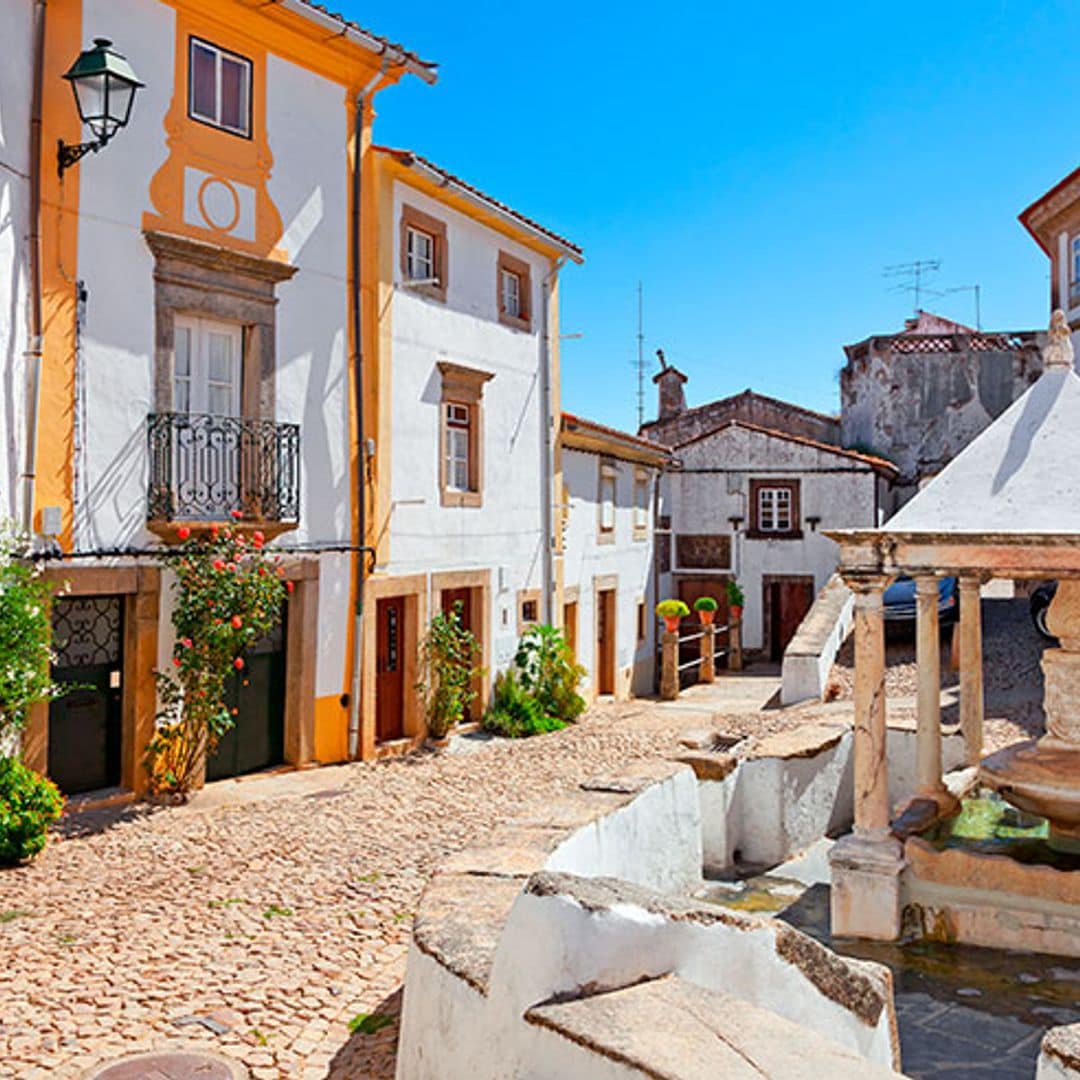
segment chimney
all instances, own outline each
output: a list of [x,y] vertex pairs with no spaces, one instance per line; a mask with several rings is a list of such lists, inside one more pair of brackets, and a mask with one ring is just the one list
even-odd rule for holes
[[659,410],[658,419],[662,421],[674,418],[686,411],[686,402],[683,387],[687,380],[687,376],[667,363],[662,349],[657,349],[656,354],[661,367],[660,372],[653,377],[653,382],[658,385]]

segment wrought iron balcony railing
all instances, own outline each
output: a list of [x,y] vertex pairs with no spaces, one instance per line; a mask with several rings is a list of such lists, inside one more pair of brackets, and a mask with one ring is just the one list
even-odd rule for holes
[[300,425],[227,416],[178,413],[159,413],[148,416],[150,471],[148,499],[148,521],[224,521],[236,509],[244,520],[287,523],[298,522],[300,489]]

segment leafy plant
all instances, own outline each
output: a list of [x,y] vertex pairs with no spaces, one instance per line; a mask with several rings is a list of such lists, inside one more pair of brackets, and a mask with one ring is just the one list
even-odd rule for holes
[[698,612],[715,612],[718,608],[718,603],[715,598],[708,596],[702,596],[695,600],[693,605],[693,609]]
[[662,618],[682,618],[688,616],[690,613],[688,606],[681,600],[675,599],[666,599],[658,603],[655,608],[655,613]]
[[51,675],[52,651],[52,633],[50,605],[53,589],[42,576],[40,568],[32,565],[23,557],[30,551],[27,542],[17,534],[8,523],[0,527],[0,747],[4,745],[25,726],[32,705],[61,696],[67,689],[53,682]]
[[565,722],[546,713],[537,697],[523,686],[516,669],[512,667],[496,676],[492,700],[483,722],[486,730],[505,737],[518,738],[559,730],[566,726]]
[[175,636],[171,671],[156,673],[161,710],[146,755],[152,792],[186,798],[202,761],[215,750],[222,736],[233,727],[235,712],[225,705],[229,678],[245,669],[244,651],[271,632],[280,620],[283,601],[292,584],[285,581],[280,556],[271,557],[264,549],[264,537],[257,531],[249,542],[242,533],[214,525],[206,534],[193,536],[186,526],[180,530],[181,545],[160,558],[175,575],[173,621]]
[[374,1034],[395,1022],[395,1018],[391,1015],[376,1013],[360,1013],[350,1019],[348,1026],[350,1033],[365,1035]]
[[444,738],[449,730],[462,719],[468,707],[477,695],[473,684],[482,671],[477,665],[481,650],[475,636],[462,625],[463,603],[457,600],[449,612],[439,612],[430,622],[428,631],[420,645],[419,654],[420,673],[416,688],[423,701],[430,735],[437,739]]
[[578,663],[561,630],[548,625],[535,625],[527,628],[520,641],[514,662],[519,674],[522,687],[534,695],[540,706],[547,715],[565,723],[573,722],[585,711],[586,702],[576,691],[586,672]]
[[60,817],[64,800],[52,782],[34,771],[16,758],[0,758],[0,865],[15,865],[38,854],[46,844],[49,826]]
[[729,606],[743,607],[745,598],[743,590],[733,577],[726,582],[725,587],[727,601]]

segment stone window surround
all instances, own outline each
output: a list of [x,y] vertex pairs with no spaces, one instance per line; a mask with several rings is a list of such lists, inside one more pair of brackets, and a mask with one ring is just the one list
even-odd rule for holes
[[[494,377],[492,373],[466,367],[447,361],[439,361],[437,366],[441,375],[442,385],[439,404],[439,437],[438,441],[440,504],[445,507],[461,507],[480,508],[483,501],[484,449],[482,397],[485,384]],[[469,444],[470,491],[461,491],[450,489],[446,458],[447,432],[446,405],[449,401],[470,407]]]
[[408,272],[408,232],[410,228],[427,234],[433,238],[435,275],[438,280],[437,284],[410,286],[409,291],[437,301],[445,303],[447,296],[448,268],[448,250],[447,227],[445,222],[407,203],[403,203],[401,209],[399,243],[399,257],[401,280],[406,283],[410,280]]
[[[801,480],[789,478],[779,479],[751,479],[749,486],[749,510],[750,522],[746,534],[748,539],[769,540],[801,540],[804,534],[801,525]],[[788,489],[791,493],[791,528],[783,531],[763,530],[759,529],[759,490],[773,488]]]
[[[532,301],[531,268],[527,262],[500,249],[498,253],[496,279],[496,300],[499,322],[505,325],[527,332],[532,330]],[[515,274],[519,280],[520,315],[514,316],[505,310],[503,302],[502,277],[504,271]]]
[[[542,621],[540,612],[541,590],[537,588],[530,589],[518,589],[517,594],[517,631],[519,638],[529,626],[537,625]],[[536,619],[525,619],[525,604],[535,604]]]

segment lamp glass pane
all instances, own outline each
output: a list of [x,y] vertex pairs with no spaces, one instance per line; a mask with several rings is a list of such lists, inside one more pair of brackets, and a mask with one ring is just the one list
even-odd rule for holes
[[126,81],[115,76],[109,76],[109,94],[108,101],[109,117],[115,126],[122,127],[126,125],[130,114],[135,87]]
[[79,77],[73,81],[79,112],[83,121],[89,124],[96,120],[101,120],[105,114],[105,103],[106,77],[103,73]]

